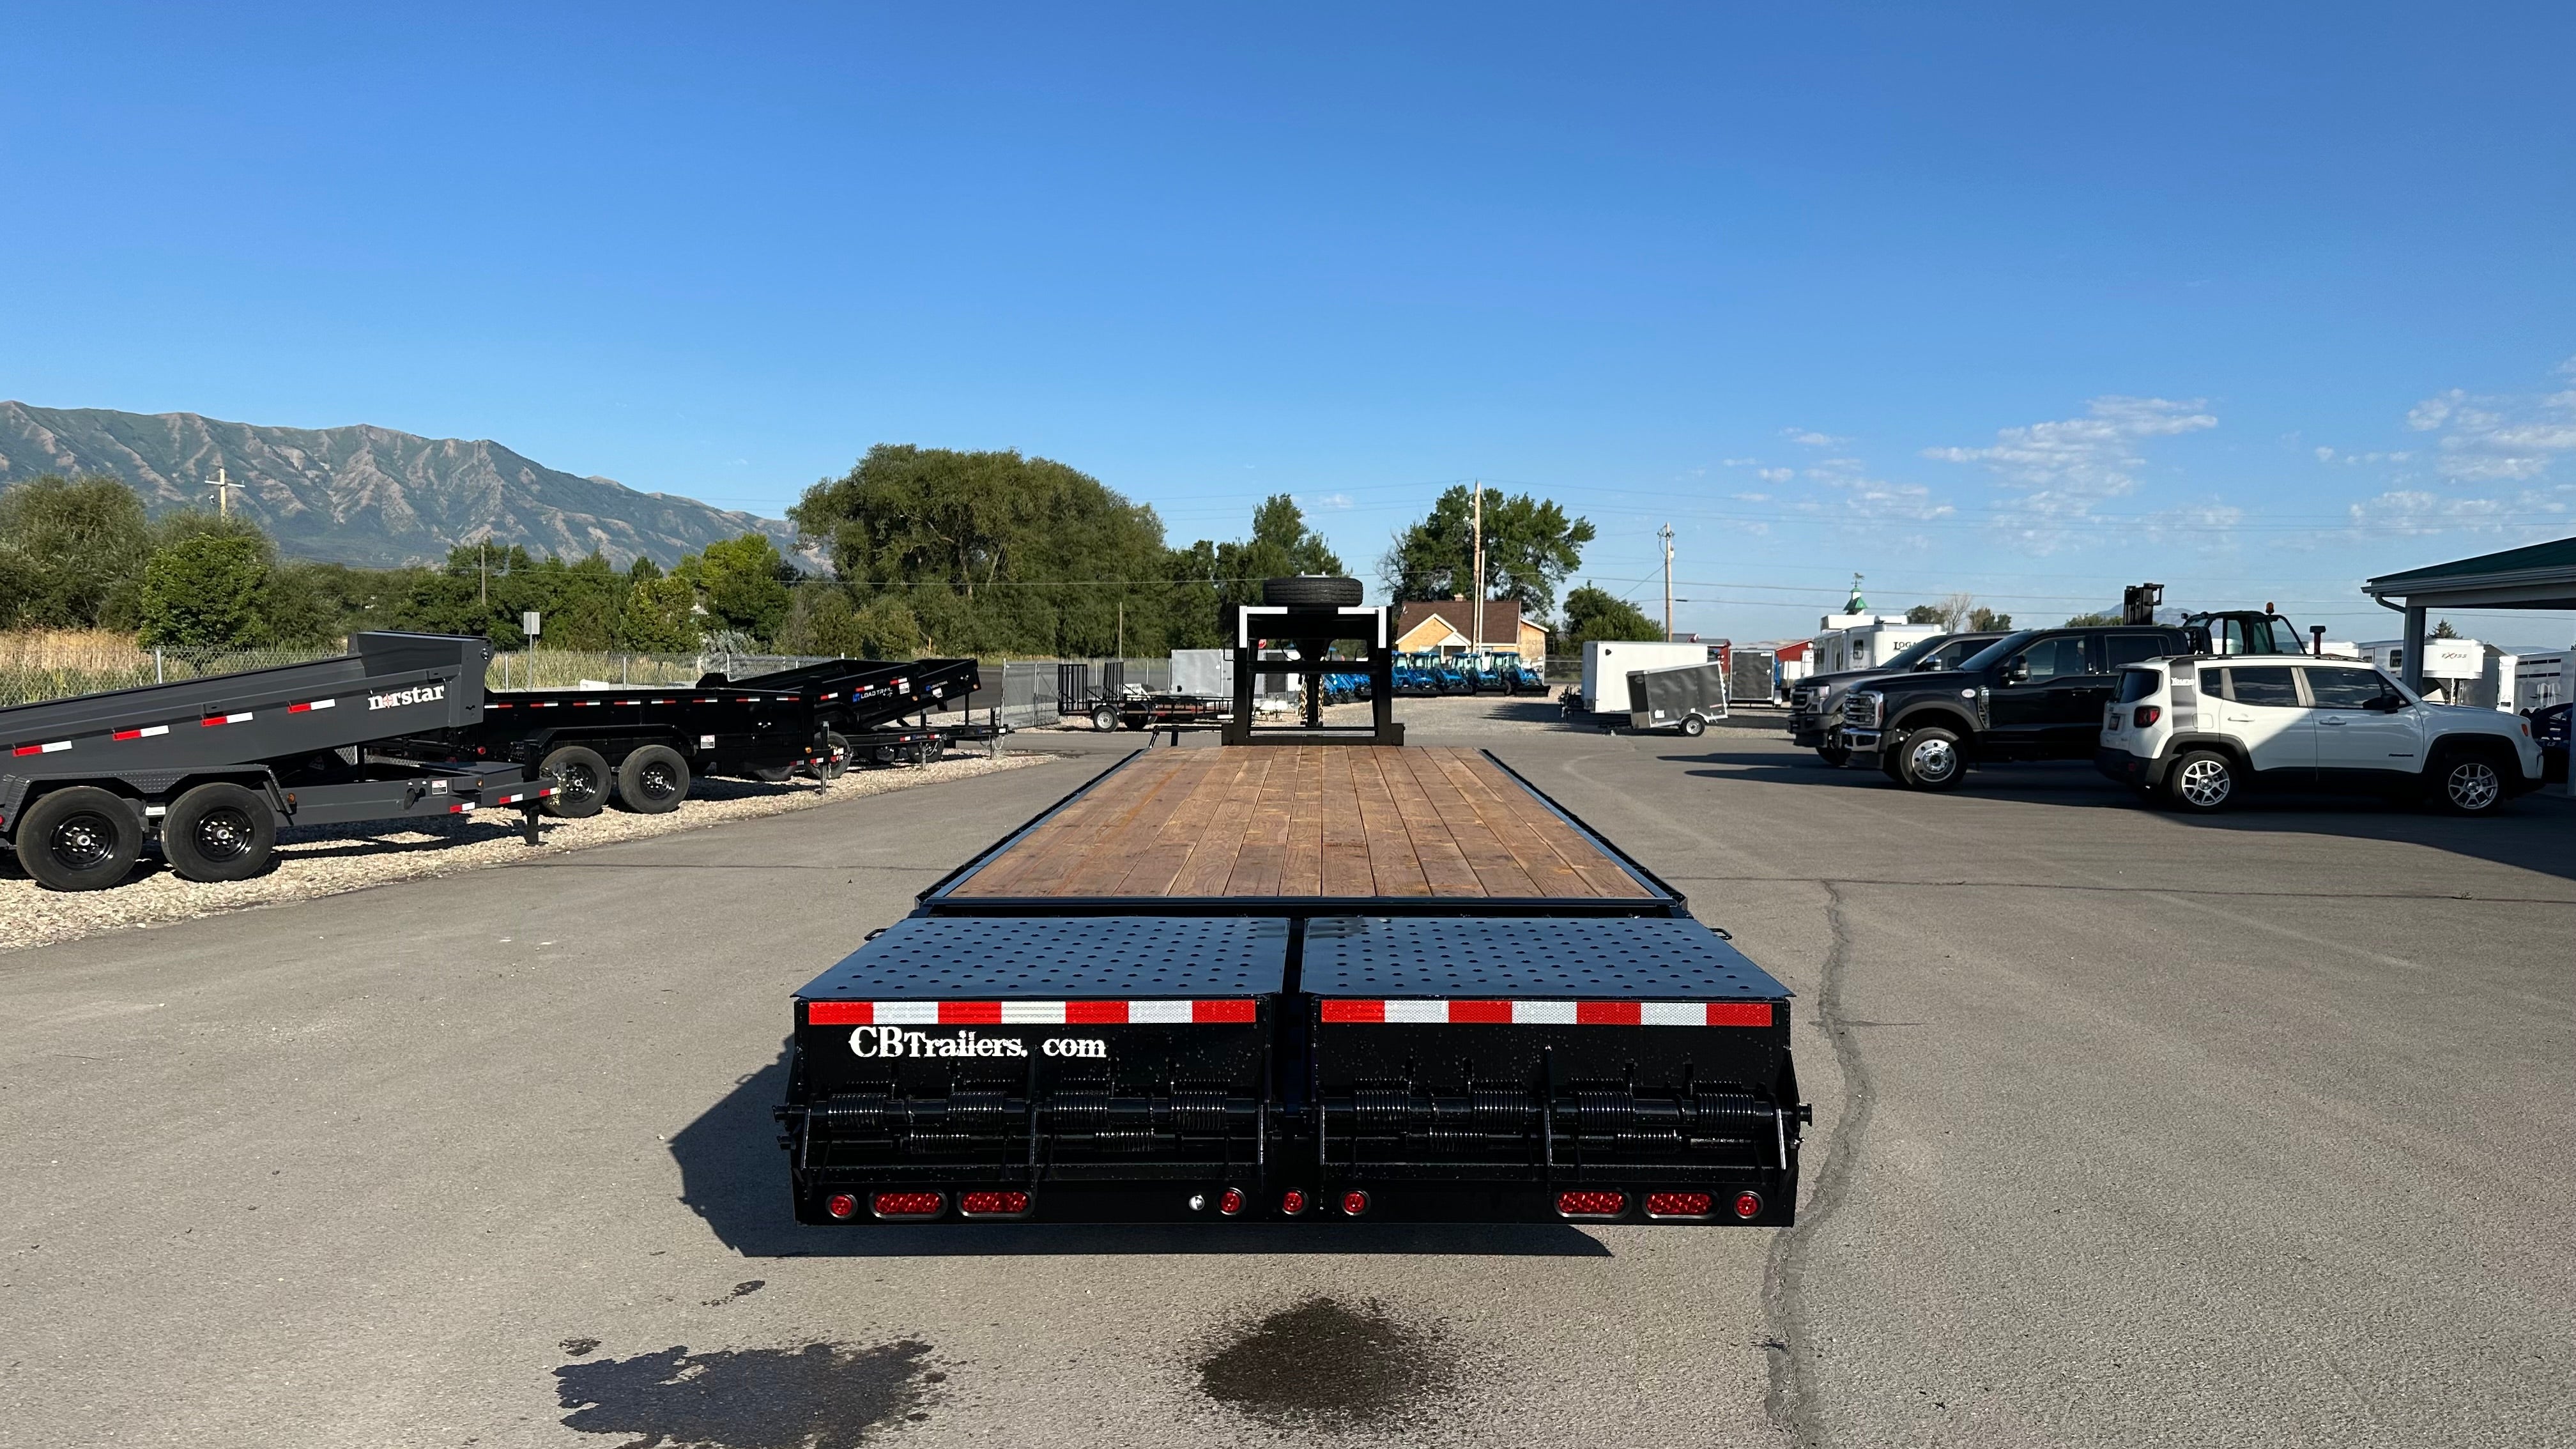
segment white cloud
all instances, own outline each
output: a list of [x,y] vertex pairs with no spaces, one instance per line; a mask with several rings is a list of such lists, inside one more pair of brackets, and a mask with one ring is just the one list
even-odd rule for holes
[[1738,467],[1748,467],[1760,465],[1761,460],[1757,458],[1728,458],[1721,460],[1722,466],[1733,468]]
[[[2576,389],[2539,396],[2485,397],[2456,388],[2419,403],[2407,414],[2408,427],[2417,431],[2439,431],[2433,466],[2443,478],[2454,483],[2527,482],[2546,476],[2559,456],[2576,450]],[[2576,376],[2576,358],[2555,369],[2560,376]]]
[[1823,433],[1818,431],[1793,428],[1784,428],[1781,436],[1802,446],[1818,448],[1834,448],[1846,443],[1849,439]]
[[1766,503],[1772,501],[1772,495],[1765,493],[1738,492],[1730,496],[1736,501],[1755,503]]
[[1762,468],[1757,471],[1757,476],[1767,483],[1784,483],[1795,477],[1795,469],[1781,467],[1779,468]]
[[1836,492],[1825,508],[1868,523],[1894,520],[1919,521],[1943,518],[1956,513],[1953,504],[1933,498],[1929,487],[1867,476],[1862,460],[1830,457],[1804,470],[1805,477]]
[[1321,509],[1348,509],[1354,506],[1353,500],[1345,493],[1336,492],[1324,495],[1309,495],[1299,500],[1306,506]]
[[2046,545],[2062,540],[2065,528],[2082,520],[2103,502],[2134,490],[2146,440],[2207,430],[2218,425],[2203,401],[2105,396],[2090,400],[2083,417],[1999,429],[1996,443],[1981,448],[1953,447],[1924,449],[1924,457],[1957,463],[1981,463],[1996,474],[2004,487],[2019,492],[2018,506],[2001,514],[1998,521],[2028,541]]
[[2336,450],[2330,446],[2319,446],[2313,449],[2314,456],[2320,463],[2331,463],[2336,458]]
[[2417,536],[2462,531],[2502,534],[2522,533],[2547,536],[2562,532],[2576,516],[2576,484],[2560,484],[2541,488],[2521,489],[2512,497],[2454,495],[2419,489],[2394,489],[2349,506],[2350,527],[2381,535]]

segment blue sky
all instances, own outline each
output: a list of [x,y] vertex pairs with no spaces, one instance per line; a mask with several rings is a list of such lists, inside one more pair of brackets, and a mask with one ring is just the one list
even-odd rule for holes
[[[1019,449],[1065,460],[1161,510],[1175,540],[1238,534],[1259,495],[1292,491],[1361,572],[1446,481],[1479,477],[1558,498],[1602,529],[1583,574],[1660,607],[1655,527],[1676,529],[1681,627],[1754,638],[1804,632],[1860,570],[1881,607],[1966,590],[2025,619],[2054,620],[2154,577],[2178,604],[2277,602],[2343,637],[2386,637],[2394,621],[2352,592],[2359,577],[2576,530],[2576,109],[2566,105],[2576,12],[2564,6],[2215,6],[1027,7],[9,7],[0,12],[0,268],[0,395],[26,401],[495,438],[549,465],[770,513],[877,441]],[[2460,621],[2508,642],[2565,644],[2572,620]]]

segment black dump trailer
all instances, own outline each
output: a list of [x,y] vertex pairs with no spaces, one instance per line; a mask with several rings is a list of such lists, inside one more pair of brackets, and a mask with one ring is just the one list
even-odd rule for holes
[[980,664],[975,659],[922,659],[907,661],[840,659],[735,680],[718,673],[702,677],[700,684],[797,691],[813,699],[817,720],[824,730],[825,756],[817,772],[830,779],[852,764],[885,765],[936,758],[955,742],[996,738],[1002,729],[998,722],[931,726],[929,714],[962,708],[980,686]]
[[484,709],[483,678],[491,644],[483,638],[369,631],[353,635],[345,656],[0,709],[0,831],[32,878],[56,890],[98,889],[122,882],[152,838],[176,874],[197,881],[239,880],[266,869],[280,824],[321,824],[471,813],[479,809],[518,808],[531,845],[536,841],[536,812],[556,782],[518,762],[459,762],[445,751],[413,749],[407,741],[474,726]]
[[1378,744],[1362,737],[1279,745],[1137,751],[922,894],[914,911],[795,994],[788,1096],[780,1111],[793,1214],[804,1223],[1495,1221],[1783,1226],[1794,1220],[1800,1132],[1809,1119],[1791,1064],[1789,991],[1689,913],[1682,897],[1484,752]]
[[620,686],[610,689],[514,691],[492,695],[481,717],[411,744],[481,760],[523,762],[560,783],[543,808],[562,818],[583,818],[597,814],[613,794],[627,809],[661,814],[679,806],[697,777],[715,775],[781,781],[797,768],[814,769],[825,756],[812,698],[799,691],[699,685]]

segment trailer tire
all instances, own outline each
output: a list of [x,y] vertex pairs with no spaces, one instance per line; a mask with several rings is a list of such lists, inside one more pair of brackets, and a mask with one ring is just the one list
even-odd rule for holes
[[97,890],[118,885],[130,874],[143,846],[143,828],[131,803],[122,796],[93,786],[75,786],[45,794],[24,812],[16,829],[15,844],[21,867],[42,886],[57,891]]
[[1685,736],[1695,738],[1703,735],[1707,727],[1706,721],[1699,715],[1693,714],[1684,717],[1681,726],[1681,731]]
[[192,882],[240,881],[254,877],[269,868],[275,850],[276,816],[266,799],[241,785],[214,781],[183,792],[164,817],[161,828],[161,852],[175,873]]
[[1263,598],[1266,605],[1305,608],[1328,608],[1360,605],[1364,591],[1362,583],[1354,578],[1319,575],[1302,575],[1267,579],[1264,585]]
[[848,738],[836,731],[826,731],[826,756],[816,769],[817,777],[826,782],[836,780],[846,773],[851,764],[852,752]]
[[548,752],[536,773],[555,776],[560,782],[557,792],[545,799],[544,810],[557,818],[578,819],[597,815],[605,803],[612,777],[604,758],[596,751],[580,745],[565,745]]
[[1096,732],[1112,732],[1118,727],[1119,719],[1117,711],[1112,708],[1104,706],[1091,711],[1092,726]]
[[643,814],[666,813],[676,808],[689,792],[692,777],[686,760],[676,751],[661,745],[646,745],[627,754],[617,770],[617,795],[626,809]]

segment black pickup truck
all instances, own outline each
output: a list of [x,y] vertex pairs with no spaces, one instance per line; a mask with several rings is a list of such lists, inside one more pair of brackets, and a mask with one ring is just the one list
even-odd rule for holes
[[1951,670],[1897,674],[1865,682],[1845,695],[1836,738],[1856,764],[1877,766],[1899,783],[1929,792],[1954,789],[1974,763],[2007,760],[2092,759],[2103,716],[2124,667],[2153,658],[2207,650],[2208,632],[2192,626],[2062,627],[2020,631],[1995,641]]
[[1790,692],[1789,726],[1795,745],[1816,750],[1827,764],[1838,767],[1848,762],[1848,748],[1833,738],[1844,695],[1864,682],[1892,674],[1953,669],[1992,642],[2005,637],[2001,631],[1937,635],[1906,647],[1877,668],[1808,676],[1796,682]]

